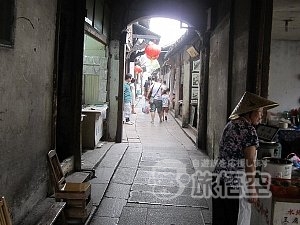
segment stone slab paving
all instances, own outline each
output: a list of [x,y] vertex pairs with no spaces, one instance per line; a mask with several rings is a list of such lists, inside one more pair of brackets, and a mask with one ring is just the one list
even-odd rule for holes
[[[200,172],[207,170],[211,170],[210,162],[206,154],[198,149],[193,142],[193,138],[189,138],[170,114],[168,120],[160,123],[156,117],[154,125],[150,123],[150,114],[143,114],[139,105],[136,109],[138,113],[132,116],[135,125],[123,125],[123,134],[122,143],[112,145],[106,153],[104,157],[96,168],[96,178],[91,181],[95,186],[93,192],[93,196],[97,196],[97,201],[94,200],[98,206],[89,223],[92,225],[108,225],[112,224],[129,225],[159,225],[163,224],[170,225],[194,225],[211,224],[210,199],[202,197],[203,187],[206,183],[201,178]],[[107,186],[105,190],[105,183]]]
[[112,182],[123,184],[127,184],[132,185],[134,180],[137,169],[135,168],[129,168],[119,167],[115,173],[112,179]]
[[111,142],[102,142],[101,145],[98,146],[102,146],[94,149],[87,150],[84,150],[82,156],[82,169],[90,169],[94,168],[97,164],[101,162],[101,161],[104,157],[108,151],[112,146],[115,143]]
[[129,193],[132,185],[124,184],[122,184],[111,182],[108,188],[106,194],[105,192],[105,196],[109,198],[113,198],[128,199],[129,197]]

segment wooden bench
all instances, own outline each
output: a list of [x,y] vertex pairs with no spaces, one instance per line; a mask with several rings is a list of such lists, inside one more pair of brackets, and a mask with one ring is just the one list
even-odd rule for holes
[[64,216],[64,211],[63,211],[66,205],[66,202],[54,202],[43,216],[43,218],[35,225],[53,225],[59,218],[60,216],[60,224],[65,225],[66,225],[65,214]]
[[[27,217],[22,220],[21,225],[30,225],[34,224],[39,225],[54,225],[59,219],[59,224],[64,225],[66,225],[66,223],[64,215],[64,211],[63,211],[66,205],[66,202],[56,202],[52,199],[48,198],[43,201],[34,207],[34,209],[29,213]],[[0,200],[0,224],[3,225],[12,225],[12,222],[7,205],[7,204],[4,197],[3,196]]]

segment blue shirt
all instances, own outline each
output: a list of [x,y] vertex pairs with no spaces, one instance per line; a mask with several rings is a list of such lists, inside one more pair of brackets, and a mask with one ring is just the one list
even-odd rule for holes
[[124,103],[130,103],[132,99],[130,84],[127,82],[125,82],[124,85],[123,89],[124,93],[123,95],[124,97]]

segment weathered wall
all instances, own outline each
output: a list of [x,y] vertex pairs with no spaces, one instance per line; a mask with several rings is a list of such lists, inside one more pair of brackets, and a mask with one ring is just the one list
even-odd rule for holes
[[[209,79],[208,98],[207,135],[207,150],[210,157],[214,158],[218,157],[219,149],[219,143],[221,135],[225,125],[228,121],[228,117],[246,89],[247,82],[248,60],[249,32],[249,28],[251,0],[247,0],[245,1],[224,1],[217,7],[219,11],[217,15],[219,16],[223,16],[223,20],[217,19],[217,25],[211,36],[210,43]],[[225,13],[227,10],[227,16]]]
[[118,91],[119,82],[124,82],[119,80],[119,51],[120,45],[119,41],[115,40],[114,40],[110,42],[110,47],[109,52],[111,57],[109,63],[109,82],[108,87],[109,99],[108,118],[107,118],[109,126],[108,127],[108,131],[109,139],[110,139],[114,140],[116,136],[117,126],[118,110],[118,100],[122,100],[123,93],[119,94]]
[[209,81],[208,93],[207,130],[207,147],[208,153],[211,158],[216,158],[218,155],[218,144],[225,124],[227,119],[227,96],[228,74],[229,50],[229,26],[230,22],[228,14],[221,23],[219,23],[211,37],[210,42],[210,48]]
[[16,17],[14,48],[0,48],[0,103],[0,157],[1,161],[0,166],[0,194],[5,196],[12,211],[14,225],[20,221],[22,216],[28,212],[34,204],[46,195],[48,178],[46,155],[49,150],[51,134],[52,96],[53,57],[54,51],[55,26],[56,18],[56,1],[22,0],[24,1],[16,1]]
[[250,11],[249,13],[250,5],[250,0],[246,0],[242,1],[235,1],[234,11],[233,25],[234,29],[232,33],[233,35],[232,56],[233,54],[232,65],[232,73],[230,83],[230,89],[231,101],[228,106],[228,114],[230,114],[246,89],[247,74],[248,64],[248,50],[247,52],[249,41],[249,23]]
[[175,77],[174,82],[175,82],[174,86],[175,90],[175,108],[174,106],[175,112],[175,117],[178,118],[180,113],[179,114],[180,109],[180,105],[179,100],[181,100],[180,97],[180,91],[181,75],[180,58],[177,54],[175,57]]
[[190,58],[187,52],[185,50],[184,55],[183,70],[184,74],[182,74],[183,78],[183,92],[182,115],[182,127],[188,127],[190,114],[190,93],[191,87],[190,83],[191,77],[191,67],[189,59],[191,59]]
[[271,48],[270,63],[269,91],[268,98],[274,101],[279,103],[279,106],[270,111],[277,112],[288,111],[294,108],[300,108],[300,63],[300,41],[292,41],[276,40],[272,40]]

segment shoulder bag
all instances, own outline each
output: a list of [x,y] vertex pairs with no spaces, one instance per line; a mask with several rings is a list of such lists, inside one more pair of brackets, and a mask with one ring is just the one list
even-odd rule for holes
[[[154,101],[154,98],[158,92],[162,85],[163,84],[161,84],[154,95],[152,96],[150,96],[149,102],[151,105]],[[153,90],[154,85],[152,88]],[[151,91],[152,93],[152,90]]]

